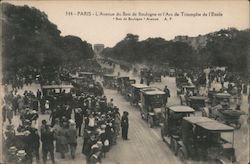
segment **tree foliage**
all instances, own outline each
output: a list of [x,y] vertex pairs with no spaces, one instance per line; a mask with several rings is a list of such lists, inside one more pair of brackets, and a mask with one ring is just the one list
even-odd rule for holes
[[90,44],[85,41],[83,41],[79,38],[74,36],[66,36],[64,37],[60,36],[60,32],[57,28],[57,26],[49,21],[47,15],[35,8],[31,8],[27,6],[22,6],[20,7],[8,4],[9,3],[2,3],[1,5],[3,16],[2,24],[3,34],[2,38],[3,40],[3,54],[4,72],[12,72],[21,67],[27,66],[28,65],[33,67],[38,68],[42,66],[47,65],[59,66],[69,62],[80,62],[89,58],[92,58],[94,53]]
[[240,31],[234,28],[227,29],[223,29],[217,32],[207,34],[207,43],[205,47],[196,50],[188,44],[183,42],[179,42],[167,41],[162,38],[149,38],[142,41],[138,41],[139,39],[138,35],[128,34],[123,40],[118,43],[112,48],[107,48],[103,50],[103,55],[113,58],[123,60],[130,62],[145,62],[150,63],[159,64],[167,62],[171,65],[180,68],[184,68],[210,66],[225,66],[229,68],[229,70],[233,71],[246,73],[247,71],[248,62],[249,48],[249,30]]
[[156,64],[159,63],[164,62],[168,62],[172,65],[180,67],[187,67],[190,63],[194,62],[193,61],[194,50],[189,45],[185,43],[179,42],[176,43],[171,41],[167,41],[162,38],[149,38],[145,40],[141,41],[138,41],[139,39],[138,35],[128,34],[127,35],[123,40],[118,43],[112,48],[106,48],[103,52],[103,54],[109,57],[115,58],[116,59],[125,60],[129,62],[148,62]]

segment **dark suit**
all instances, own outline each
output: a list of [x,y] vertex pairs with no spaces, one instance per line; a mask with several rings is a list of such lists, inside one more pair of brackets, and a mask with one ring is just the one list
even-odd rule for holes
[[127,116],[123,115],[121,121],[122,134],[122,138],[126,140],[127,138],[128,140],[128,135],[129,121]]
[[54,137],[54,132],[51,132],[47,124],[45,128],[45,129],[41,134],[42,147],[43,159],[43,163],[46,164],[47,159],[47,155],[49,152],[51,157],[52,163],[55,163],[54,156],[54,143],[53,145]]

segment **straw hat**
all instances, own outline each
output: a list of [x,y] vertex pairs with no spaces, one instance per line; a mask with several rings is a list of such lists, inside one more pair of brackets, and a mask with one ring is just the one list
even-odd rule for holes
[[104,125],[103,123],[101,126],[101,129],[105,129],[106,127],[105,123]]
[[95,144],[90,148],[92,149],[99,148],[97,144]]
[[69,122],[69,124],[73,125],[74,123],[75,125],[75,121],[72,119],[70,119]]
[[19,150],[16,155],[20,157],[22,157],[26,156],[26,154],[25,150]]
[[22,133],[26,136],[28,136],[30,133],[30,131],[27,130]]
[[17,149],[15,146],[13,146],[9,148],[9,152],[12,153],[16,153]]

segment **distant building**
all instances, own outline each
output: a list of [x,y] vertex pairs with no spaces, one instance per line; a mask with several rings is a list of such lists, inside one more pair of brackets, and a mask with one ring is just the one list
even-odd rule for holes
[[104,44],[94,44],[94,51],[96,55],[99,55],[104,48]]
[[200,35],[196,37],[182,36],[177,36],[172,40],[175,42],[179,41],[180,42],[184,42],[188,44],[194,48],[195,49],[197,49],[205,47],[207,42],[207,36],[205,35]]

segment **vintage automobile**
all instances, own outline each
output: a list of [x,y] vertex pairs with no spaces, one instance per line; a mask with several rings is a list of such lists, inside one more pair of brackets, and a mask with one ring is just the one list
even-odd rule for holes
[[203,108],[202,113],[202,115],[210,118],[214,118],[214,119],[224,123],[228,125],[234,126],[237,130],[238,129],[241,127],[241,124],[239,120],[241,115],[244,115],[245,113],[241,111],[231,109],[230,100],[231,95],[227,93],[218,93],[214,95],[214,96],[211,107],[207,108]]
[[206,161],[209,163],[227,163],[236,162],[236,158],[234,146],[234,128],[227,125],[221,123],[215,120],[204,117],[184,117],[182,123],[182,127],[181,138],[177,142],[177,151],[176,153],[180,160],[184,162],[189,159],[200,161]]
[[82,87],[88,87],[90,85],[94,85],[95,81],[96,81],[96,77],[94,73],[88,72],[78,72],[77,75],[71,76],[71,81],[73,86],[77,88]]
[[146,84],[150,84],[150,83],[158,80],[159,82],[159,78],[161,81],[161,77],[159,73],[158,75],[154,73],[153,73],[152,69],[143,68],[142,70],[141,68],[140,76],[141,74],[141,79],[143,79]]
[[114,89],[116,88],[117,82],[117,76],[108,74],[104,74],[106,75],[103,75],[103,82],[102,83],[105,88]]
[[161,82],[161,72],[153,72],[153,81],[156,82]]
[[211,104],[212,104],[212,102],[214,98],[214,96],[218,93],[215,89],[214,87],[214,90],[209,90],[208,93],[208,103]]
[[72,80],[72,84],[74,88],[73,90],[76,95],[76,96],[80,96],[81,93],[86,93],[94,95],[99,95],[99,96],[103,94],[103,89],[100,83],[99,85],[99,82],[95,82],[94,79],[89,79],[86,77],[73,77]]
[[192,97],[188,97],[187,101],[187,105],[191,107],[197,111],[202,111],[203,108],[206,107],[206,102],[207,98],[203,96],[190,96]]
[[163,141],[167,143],[176,155],[177,151],[177,141],[178,143],[181,139],[181,132],[182,121],[183,117],[187,117],[193,115],[194,115],[195,110],[192,108],[188,106],[178,105],[174,105],[167,107],[165,111],[164,112],[164,118],[163,125],[161,128],[161,134]]
[[178,88],[177,93],[178,95],[178,89],[180,91],[182,87],[182,86],[189,85],[189,83],[187,79],[183,76],[177,76],[176,79],[176,84],[177,90]]
[[184,95],[189,92],[191,91],[193,94],[195,92],[196,88],[194,85],[182,85],[179,90],[179,87],[177,90],[177,95]]
[[[72,99],[72,93],[74,89],[75,88],[71,85],[45,85],[41,86],[41,88],[43,97],[45,100],[49,100],[51,102],[55,102],[55,104],[66,103],[70,103]],[[56,102],[55,100],[56,97]]]
[[130,105],[133,106],[133,105],[137,106],[140,104],[137,104],[141,101],[140,96],[140,90],[142,89],[146,89],[144,88],[150,87],[144,84],[132,84],[130,89],[129,96],[130,100],[128,101],[130,101]]
[[130,86],[131,85],[136,83],[136,79],[130,79],[129,82]]
[[125,87],[128,80],[129,82],[129,77],[127,76],[120,76],[122,77],[118,77],[117,80],[117,91],[120,93],[124,95],[125,93]]
[[161,91],[157,88],[154,89],[154,91],[152,87],[151,90],[147,90],[147,88],[141,90],[141,99],[140,110],[142,119],[146,120],[151,128],[154,126],[159,125],[162,121],[162,111],[164,110],[166,103],[166,96],[165,92]]
[[44,85],[41,87],[42,93],[42,94],[45,98],[46,97],[51,95],[56,96],[64,92],[65,93],[70,93],[72,91],[73,87],[72,85]]
[[148,76],[148,69],[147,68],[143,68],[140,70],[140,74],[141,78],[144,78]]
[[130,79],[127,81],[126,82],[124,86],[124,95],[127,101],[128,100],[129,102],[130,98],[129,96],[132,85],[136,83],[136,80],[134,79]]
[[215,93],[212,100],[212,105],[210,106],[215,106],[222,103],[223,101],[224,105],[226,103],[229,107],[230,105],[230,101],[231,95],[228,93]]
[[170,77],[174,77],[176,74],[175,68],[169,68],[169,75]]
[[181,90],[178,90],[177,88],[177,95],[181,96],[180,97],[180,101],[181,105],[182,105],[186,104],[187,106],[187,101],[189,97],[197,95],[197,91],[198,92],[195,86],[193,85],[186,85],[182,86]]
[[134,79],[129,79],[123,82],[125,83],[122,85],[122,94],[127,101],[131,100],[130,99],[129,94],[130,96],[131,85],[136,83],[136,80]]

